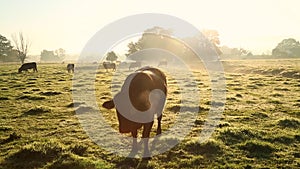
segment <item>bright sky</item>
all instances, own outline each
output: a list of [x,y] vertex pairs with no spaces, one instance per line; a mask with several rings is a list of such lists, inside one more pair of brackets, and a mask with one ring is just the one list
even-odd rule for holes
[[104,26],[121,18],[135,14],[148,13],[160,13],[175,16],[188,22],[200,29],[214,29],[218,31],[220,36],[221,45],[226,45],[230,47],[241,47],[250,50],[255,54],[260,54],[263,52],[270,52],[282,39],[291,37],[300,40],[300,14],[298,11],[300,4],[300,0],[219,0],[208,0],[204,1],[196,0],[192,1],[186,0],[153,0],[149,1],[135,0],[120,1],[114,0],[98,1],[100,0],[63,0],[59,1],[53,0],[0,0],[0,34],[11,40],[11,34],[22,31],[30,40],[32,44],[30,50],[30,54],[39,54],[43,49],[50,50],[61,48],[65,49],[67,53],[71,54],[80,53],[87,42],[92,36]]

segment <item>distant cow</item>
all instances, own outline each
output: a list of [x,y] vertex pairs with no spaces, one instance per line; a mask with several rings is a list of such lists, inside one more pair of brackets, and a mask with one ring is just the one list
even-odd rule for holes
[[140,68],[141,66],[141,62],[134,62],[130,64],[129,69],[130,70],[133,68]]
[[133,140],[132,149],[131,153],[137,153],[137,132],[139,128],[143,127],[142,139],[144,137],[144,157],[150,157],[150,151],[149,153],[148,143],[150,132],[154,122],[154,115],[157,115],[158,124],[156,133],[157,135],[161,134],[161,127],[162,113],[165,103],[167,92],[167,83],[165,74],[157,68],[149,67],[145,67],[136,71],[128,76],[125,81],[120,92],[116,94],[112,100],[107,101],[103,103],[102,107],[109,109],[116,107],[117,116],[119,123],[119,133],[131,133]]
[[73,72],[74,74],[74,70],[75,66],[74,64],[69,64],[68,63],[67,68],[68,73]]
[[18,73],[21,73],[23,71],[28,71],[28,69],[33,69],[34,72],[37,72],[37,66],[36,62],[31,62],[29,63],[25,63],[18,69]]
[[165,61],[161,61],[158,63],[158,67],[165,66],[167,66],[167,61],[163,60]]
[[116,64],[115,63],[107,62],[103,62],[103,66],[106,70],[107,71],[109,70],[107,69],[112,69],[114,72],[116,69]]

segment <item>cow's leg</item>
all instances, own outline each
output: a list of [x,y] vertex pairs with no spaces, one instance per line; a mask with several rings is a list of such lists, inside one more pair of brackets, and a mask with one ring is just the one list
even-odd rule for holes
[[138,150],[137,137],[137,130],[133,131],[131,131],[132,136],[133,138],[132,149],[129,155],[129,157],[134,157],[136,154]]
[[144,124],[143,132],[142,137],[144,141],[144,155],[143,153],[144,158],[150,157],[151,154],[150,154],[148,142],[149,142],[149,138],[151,129],[153,125],[153,120],[152,122]]
[[133,139],[132,149],[133,151],[137,151],[138,150],[137,139],[137,130],[131,132]]
[[158,120],[158,124],[156,134],[157,135],[161,134],[161,126],[162,114],[156,119]]

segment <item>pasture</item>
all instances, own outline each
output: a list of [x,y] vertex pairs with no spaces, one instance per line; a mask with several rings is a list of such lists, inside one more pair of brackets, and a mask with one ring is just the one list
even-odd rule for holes
[[[128,158],[119,156],[96,144],[84,130],[79,119],[81,115],[75,112],[89,113],[99,109],[106,122],[114,129],[118,131],[118,123],[115,111],[101,108],[102,103],[108,99],[120,88],[125,78],[132,70],[124,69],[124,71],[108,72],[104,69],[98,69],[95,77],[91,78],[86,74],[81,74],[74,79],[74,74],[67,72],[65,64],[38,64],[38,72],[25,72],[18,75],[19,64],[0,64],[0,168],[141,168],[278,168],[300,168],[300,60],[238,60],[223,62],[226,84],[226,98],[225,109],[211,137],[203,143],[198,142],[199,136],[206,121],[211,102],[211,80],[203,69],[195,69],[191,71],[196,78],[194,84],[189,84],[189,76],[175,69],[165,67],[168,83],[168,96],[162,120],[162,132],[166,131],[174,126],[177,118],[182,113],[190,114],[189,110],[198,110],[196,119],[185,127],[190,132],[174,147],[168,151],[154,156],[149,160],[144,160],[137,158]],[[91,81],[95,84],[94,89],[98,107],[91,107],[83,101],[73,102],[72,93],[80,90],[84,92],[89,89],[85,86]],[[195,105],[191,102],[187,102],[183,105],[179,83],[184,85],[185,90],[196,86],[200,94],[199,105]],[[75,65],[75,73],[78,68],[86,69],[98,65],[90,64]],[[163,138],[159,146],[164,147],[163,140],[179,139],[175,137]],[[116,141],[108,134],[104,139],[108,142]],[[156,120],[150,136],[155,137]],[[182,107],[186,108],[184,112],[179,111]]]

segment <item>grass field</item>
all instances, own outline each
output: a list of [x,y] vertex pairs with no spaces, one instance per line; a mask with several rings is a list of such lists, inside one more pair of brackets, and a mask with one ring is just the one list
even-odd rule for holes
[[[66,71],[66,64],[38,64],[38,73],[28,72],[16,74],[19,65],[15,64],[8,65],[0,64],[0,168],[70,168],[74,169],[87,168],[300,168],[300,60],[237,60],[235,61],[224,61],[226,84],[226,100],[225,109],[218,124],[209,140],[202,143],[198,142],[199,135],[206,121],[206,117],[211,104],[211,91],[209,75],[201,70],[193,70],[193,74],[196,78],[194,85],[190,85],[187,80],[188,76],[176,70],[167,70],[177,72],[176,77],[168,72],[168,96],[162,122],[163,132],[171,128],[181,113],[189,113],[196,106],[191,103],[181,104],[181,90],[176,79],[180,79],[187,89],[195,85],[201,94],[197,119],[188,125],[190,132],[181,142],[170,150],[154,156],[149,160],[144,160],[137,158],[128,158],[117,155],[96,144],[85,131],[80,122],[80,115],[76,114],[75,110],[86,113],[95,111],[95,107],[90,107],[84,102],[73,102],[72,93],[79,89],[84,90],[87,82],[91,81],[95,82],[95,90],[96,100],[105,120],[112,128],[117,129],[118,124],[115,112],[111,110],[105,110],[99,106],[111,96],[111,89],[115,92],[121,87],[122,81],[131,71],[125,70],[121,73],[106,72],[103,68],[98,70],[95,79],[91,79],[84,73],[76,79]],[[75,66],[89,69],[92,65],[84,64]],[[115,141],[108,135],[105,139],[109,142]],[[186,112],[179,112],[180,107],[186,107]],[[155,136],[155,125],[151,136]]]

